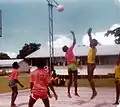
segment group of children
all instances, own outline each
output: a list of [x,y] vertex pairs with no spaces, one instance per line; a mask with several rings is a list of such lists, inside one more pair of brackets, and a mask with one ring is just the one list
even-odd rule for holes
[[[73,49],[76,43],[75,33],[72,31],[71,32],[73,36],[73,42],[72,46],[69,47],[65,46],[63,48],[64,53],[65,51],[65,56],[68,66],[68,73],[69,77],[68,86],[68,97],[72,98],[71,97],[70,91],[70,87],[72,84],[72,73],[74,76],[73,80],[74,79],[75,95],[78,96],[79,96],[78,92],[77,91],[77,78],[78,72],[77,67],[79,67],[79,64],[78,66],[76,58],[73,52]],[[90,43],[90,48],[88,53],[87,64],[87,68],[88,78],[90,85],[92,89],[93,95],[92,93],[91,99],[93,99],[97,94],[97,90],[96,92],[95,85],[93,79],[93,75],[95,67],[96,67],[95,60],[97,50],[96,47],[98,43],[99,42],[95,39],[92,39],[92,38],[91,34],[92,30],[93,29],[89,28],[88,32],[87,32],[89,37]]]
[[[46,64],[47,63],[42,60],[36,64],[37,68],[37,69],[30,73],[30,87],[31,93],[29,101],[28,107],[33,107],[33,106],[38,99],[42,99],[43,102],[45,107],[50,107],[48,96],[50,97],[49,87],[51,90],[54,94],[56,101],[58,97],[53,87],[51,73],[50,75],[50,70],[48,67],[47,69],[45,68]],[[67,62],[68,68],[68,73],[69,77],[67,90],[69,99],[70,98],[72,98],[70,91],[70,88],[72,84],[73,80],[74,80],[75,93],[73,93],[77,96],[79,96],[77,89],[78,85],[77,87],[78,72],[77,68],[79,67],[79,64],[78,64],[75,56],[73,52],[74,46],[75,48],[76,40],[75,35],[73,31],[71,31],[71,32],[73,36],[73,42],[72,46],[69,47],[65,46],[61,49],[65,52],[65,58]],[[88,32],[87,32],[89,37],[90,43],[90,48],[88,52],[87,65],[88,80],[92,90],[92,95],[90,99],[93,99],[97,94],[97,92],[95,88],[95,84],[93,80],[94,72],[94,70],[96,66],[95,59],[97,51],[96,45],[97,47],[98,42],[97,40],[92,38],[91,34],[92,30],[93,29],[89,28]],[[9,86],[12,90],[11,103],[11,107],[16,107],[15,102],[18,93],[17,82],[22,88],[23,86],[18,80],[19,69],[18,71],[19,66],[17,62],[14,62],[13,64],[13,68],[12,72],[9,77]],[[115,75],[116,93],[116,100],[114,104],[119,104],[120,86],[120,57],[119,55],[117,62],[115,66]],[[72,75],[74,75],[74,79],[73,77]]]
[[[77,67],[79,67],[77,63],[76,57],[75,56],[73,52],[73,49],[76,43],[76,40],[75,35],[73,31],[71,31],[71,32],[73,36],[73,42],[72,46],[68,47],[66,45],[62,48],[63,50],[64,53],[65,51],[65,56],[68,66],[68,73],[69,77],[68,86],[68,97],[72,98],[71,97],[70,91],[70,87],[72,84],[72,79],[74,80],[75,94],[75,95],[79,96],[78,92],[77,91],[77,79],[78,75],[77,77],[78,72]],[[90,99],[92,99],[96,97],[97,96],[97,92],[95,86],[94,79],[93,81],[94,74],[94,70],[96,67],[96,62],[95,62],[97,50],[96,46],[100,43],[95,39],[93,39],[91,34],[92,32],[92,28],[89,28],[87,33],[88,33],[90,45],[89,45],[90,47],[88,52],[87,61],[87,68],[88,80],[92,90],[92,95]],[[119,104],[120,87],[120,54],[115,65],[115,76],[116,92],[116,100],[114,104]],[[72,75],[72,73],[74,75],[74,79]]]
[[[37,63],[37,69],[30,73],[30,88],[31,94],[29,100],[28,107],[33,107],[33,106],[38,99],[42,99],[43,102],[45,107],[50,107],[48,96],[51,97],[49,90],[49,87],[53,93],[56,100],[57,100],[58,97],[53,87],[51,80],[51,76],[49,71],[49,67],[48,69],[45,68],[46,62],[42,60],[41,59],[40,63]],[[19,64],[16,62],[14,62],[12,66],[13,68],[12,72],[9,77],[9,86],[12,90],[11,103],[11,107],[17,107],[15,103],[16,98],[18,93],[17,83],[22,87],[24,86],[19,82],[18,78],[19,72],[18,68],[19,70]]]

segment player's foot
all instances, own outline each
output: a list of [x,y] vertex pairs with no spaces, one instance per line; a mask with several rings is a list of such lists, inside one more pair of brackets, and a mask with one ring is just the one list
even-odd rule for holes
[[119,103],[120,102],[117,102],[113,103],[113,105],[118,105]]
[[14,105],[11,105],[11,107],[17,107],[16,104],[12,104]]
[[97,92],[93,92],[93,94],[90,99],[92,100],[93,99],[97,96]]
[[76,93],[73,95],[80,97],[78,93]]
[[68,93],[68,97],[71,98],[72,98],[70,93]]

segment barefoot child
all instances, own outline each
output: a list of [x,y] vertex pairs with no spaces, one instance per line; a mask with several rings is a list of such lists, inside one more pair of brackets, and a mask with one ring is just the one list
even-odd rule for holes
[[87,62],[87,66],[88,80],[92,90],[93,95],[92,93],[91,99],[93,99],[97,94],[97,92],[95,88],[95,84],[93,80],[94,70],[96,67],[96,61],[95,63],[96,54],[97,50],[96,47],[98,43],[96,39],[92,39],[92,38],[91,34],[92,30],[93,29],[89,28],[88,33],[87,31],[89,38],[90,44],[90,48],[88,53]]
[[12,66],[13,70],[12,68],[12,72],[9,77],[9,87],[10,87],[12,91],[11,102],[11,107],[16,107],[15,101],[18,94],[18,90],[17,83],[22,87],[24,86],[19,82],[18,77],[19,72],[18,67],[19,69],[19,64],[16,62],[14,62]]
[[67,62],[68,68],[68,73],[69,77],[68,84],[68,97],[71,98],[70,89],[70,88],[72,84],[72,73],[74,76],[74,80],[75,94],[77,96],[79,96],[77,92],[77,80],[78,76],[77,73],[78,75],[77,65],[77,61],[75,56],[73,52],[73,49],[76,43],[76,40],[75,35],[73,31],[71,31],[71,32],[73,36],[73,43],[71,47],[64,46],[62,49],[63,49],[63,52],[65,52],[65,58]]

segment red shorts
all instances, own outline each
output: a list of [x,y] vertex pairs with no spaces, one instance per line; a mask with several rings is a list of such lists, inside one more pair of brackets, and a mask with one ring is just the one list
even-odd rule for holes
[[46,99],[48,97],[47,93],[42,93],[39,95],[37,95],[33,93],[32,92],[31,96],[34,100],[38,100],[39,98],[42,99]]

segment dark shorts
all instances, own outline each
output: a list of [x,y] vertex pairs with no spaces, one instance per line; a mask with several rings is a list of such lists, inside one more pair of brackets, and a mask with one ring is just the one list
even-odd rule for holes
[[9,83],[8,84],[10,88],[18,86],[17,85],[15,81],[16,80],[9,80]]
[[73,71],[70,71],[68,70],[69,79],[73,79],[71,78],[77,79],[78,77],[78,71],[77,70]]

